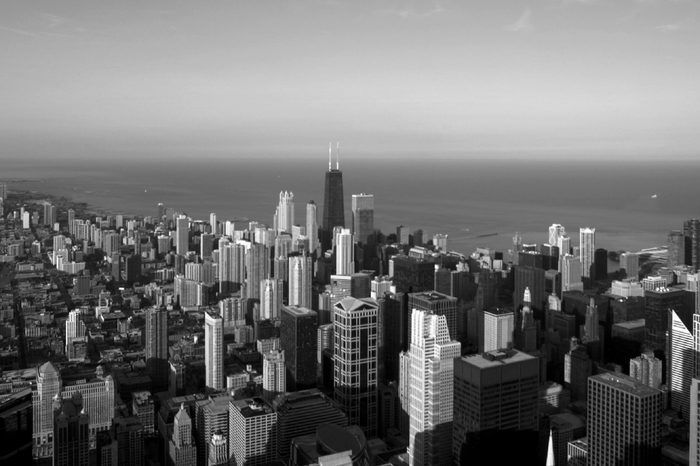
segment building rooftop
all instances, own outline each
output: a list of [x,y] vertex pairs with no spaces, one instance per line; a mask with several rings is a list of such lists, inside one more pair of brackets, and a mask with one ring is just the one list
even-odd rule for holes
[[642,318],[641,319],[637,319],[635,320],[616,323],[613,325],[615,326],[626,329],[637,329],[641,327],[645,327],[645,320],[646,319]]
[[231,401],[231,405],[239,411],[243,417],[248,418],[265,415],[273,413],[272,408],[261,398],[250,398],[241,400]]
[[439,291],[428,291],[412,293],[409,294],[411,297],[425,300],[433,302],[437,301],[446,300],[456,300],[457,298],[438,292]]
[[515,350],[496,350],[477,355],[463,356],[462,360],[472,365],[482,369],[486,368],[518,363],[525,361],[537,359],[535,357],[523,352]]
[[607,385],[635,396],[644,397],[653,396],[662,393],[658,390],[650,387],[630,377],[623,374],[610,372],[596,375],[589,378],[588,380],[599,381]]
[[284,305],[283,308],[289,313],[295,316],[315,316],[318,314],[314,311],[305,307],[290,305]]

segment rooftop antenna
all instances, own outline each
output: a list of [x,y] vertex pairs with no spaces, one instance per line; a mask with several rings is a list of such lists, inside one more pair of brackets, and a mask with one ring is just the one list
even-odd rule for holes
[[329,154],[328,152],[329,158],[329,171],[333,170],[332,169],[332,160],[331,162],[332,156],[332,142],[329,142]]
[[339,146],[339,142],[337,142],[336,145],[336,170],[339,170],[339,152],[340,154]]

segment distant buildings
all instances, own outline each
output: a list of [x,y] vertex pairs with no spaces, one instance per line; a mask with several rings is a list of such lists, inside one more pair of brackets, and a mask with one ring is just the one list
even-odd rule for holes
[[331,154],[331,147],[329,147],[329,163],[328,170],[325,175],[324,192],[324,201],[322,221],[322,233],[321,242],[324,250],[330,249],[332,237],[333,228],[338,226],[345,227],[344,208],[343,183],[342,171],[339,168],[339,154],[336,152],[336,159],[335,168],[332,167]]

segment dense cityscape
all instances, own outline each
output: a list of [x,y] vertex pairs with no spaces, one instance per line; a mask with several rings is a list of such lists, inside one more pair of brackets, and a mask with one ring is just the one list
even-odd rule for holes
[[323,187],[323,204],[297,202],[292,191],[282,191],[270,222],[191,218],[175,206],[153,205],[153,216],[106,215],[64,198],[12,189],[12,182],[0,184],[0,320],[0,463],[71,465],[375,465],[522,464],[559,465],[650,464],[699,465],[700,341],[700,220],[690,219],[668,234],[668,247],[640,251],[608,251],[596,244],[595,227],[580,227],[577,240],[561,224],[543,225],[541,238],[523,238],[515,232],[510,250],[451,251],[448,236],[435,232],[429,237],[416,225],[401,225],[388,234],[375,229],[374,195],[352,194],[348,219],[342,170],[331,146]]

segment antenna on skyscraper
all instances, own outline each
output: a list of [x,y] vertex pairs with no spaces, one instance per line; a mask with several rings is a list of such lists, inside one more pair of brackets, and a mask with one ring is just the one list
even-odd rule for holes
[[336,142],[336,170],[339,170],[339,152],[340,154],[339,147],[339,142]]
[[332,142],[329,142],[329,171],[331,171],[332,167]]

